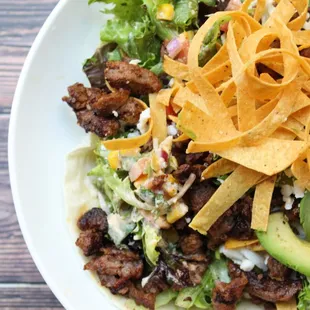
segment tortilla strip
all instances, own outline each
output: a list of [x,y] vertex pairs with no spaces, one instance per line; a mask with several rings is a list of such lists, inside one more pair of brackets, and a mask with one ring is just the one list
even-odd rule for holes
[[240,165],[224,182],[217,190],[211,198],[193,219],[189,226],[193,229],[205,235],[210,228],[217,220],[224,213],[239,199],[253,186],[257,183],[262,176],[262,174],[258,172],[248,169]]
[[270,211],[270,207],[276,179],[276,175],[260,183],[256,186],[253,204],[252,215],[251,228],[255,230],[263,231],[267,231],[269,217]]
[[258,239],[250,240],[241,240],[230,238],[225,243],[225,248],[228,249],[237,249],[246,247],[251,245],[256,244],[258,243]]
[[152,133],[153,138],[157,138],[159,143],[161,143],[167,136],[167,127],[166,112],[166,108],[164,104],[158,103],[157,98],[157,94],[149,94],[149,99],[151,115],[151,118],[153,122],[153,126]]
[[303,188],[308,188],[306,189],[310,190],[310,172],[309,167],[307,163],[300,159],[297,159],[292,165],[291,169],[292,173],[297,180],[296,182]]
[[190,76],[189,71],[187,65],[180,62],[172,59],[165,55],[164,57],[163,68],[166,73],[171,76],[175,78],[177,78],[181,80],[186,80],[187,82],[190,78]]
[[277,302],[276,305],[277,310],[297,310],[296,300],[297,299],[293,298],[289,301],[285,302]]
[[203,172],[201,176],[201,179],[204,180],[211,178],[213,178],[228,174],[235,170],[239,165],[235,163],[230,161],[223,158],[221,158],[207,167]]

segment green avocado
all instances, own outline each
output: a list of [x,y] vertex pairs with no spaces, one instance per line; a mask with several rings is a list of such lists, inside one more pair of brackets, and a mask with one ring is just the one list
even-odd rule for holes
[[294,270],[303,274],[310,277],[310,265],[309,261],[310,255],[310,242],[307,242],[300,239],[294,234],[288,222],[283,213],[275,213],[270,215],[269,219],[268,228],[267,232],[256,232],[258,238],[261,244],[266,250],[269,254],[283,264]]

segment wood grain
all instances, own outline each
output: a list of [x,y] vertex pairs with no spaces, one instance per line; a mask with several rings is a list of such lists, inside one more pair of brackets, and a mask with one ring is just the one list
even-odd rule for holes
[[46,310],[51,309],[63,309],[61,305],[53,295],[49,289],[46,285],[34,285],[30,287],[25,285],[19,285],[18,287],[10,285],[0,285],[0,309],[18,310],[25,309],[29,310],[32,309],[42,309]]
[[49,14],[59,0],[0,0],[0,309],[19,310],[28,309],[64,309],[47,286],[34,264],[23,239],[17,220],[13,204],[10,188],[7,155],[7,139],[10,109],[15,88],[23,63],[35,37]]
[[58,1],[56,0],[0,0],[0,113],[9,113],[13,95],[22,66],[35,37],[42,26],[47,17],[55,6]]

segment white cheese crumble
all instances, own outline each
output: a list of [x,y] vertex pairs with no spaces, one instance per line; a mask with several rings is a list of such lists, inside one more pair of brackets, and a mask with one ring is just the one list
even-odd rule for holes
[[172,125],[167,126],[167,130],[168,136],[176,136],[178,133],[178,129],[177,131],[176,124],[174,123],[170,124]]
[[133,59],[128,63],[133,65],[137,65],[142,62],[140,61],[142,60],[137,59]]
[[305,189],[301,188],[296,182],[294,182],[294,186],[286,185],[282,185],[281,188],[281,193],[283,196],[283,200],[285,203],[284,208],[287,210],[291,210],[293,206],[293,204],[295,199],[291,196],[294,195],[296,199],[304,197],[304,193]]
[[235,249],[226,249],[224,245],[222,245],[219,249],[220,253],[224,254],[227,258],[231,259],[235,264],[238,264],[243,271],[251,271],[256,266],[262,270],[265,271],[268,269],[265,263],[265,257],[255,252],[245,248]]
[[130,138],[132,138],[140,136],[140,133],[137,129],[136,131],[130,132],[127,137]]
[[112,113],[117,119],[118,116],[118,112],[114,110],[113,109]]
[[150,110],[149,108],[145,110],[140,114],[140,116],[139,121],[137,125],[137,128],[140,132],[142,134],[146,133],[148,129],[148,122],[151,116],[150,114]]
[[171,78],[168,85],[171,89],[172,88],[175,82],[174,78]]

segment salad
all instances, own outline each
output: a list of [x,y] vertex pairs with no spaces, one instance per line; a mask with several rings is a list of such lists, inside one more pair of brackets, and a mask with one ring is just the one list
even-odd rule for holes
[[61,99],[71,107],[79,126],[89,133],[90,143],[68,154],[65,182],[65,195],[69,218],[73,220],[77,237],[76,244],[86,261],[84,269],[95,273],[100,283],[114,294],[133,300],[136,306],[154,310],[168,305],[174,308],[227,310],[240,309],[310,309],[310,41],[310,16],[308,12],[308,0],[176,0],[90,0],[89,4],[98,2],[107,19],[100,33],[101,44],[82,66],[90,85],[78,83],[68,86],[68,95]]

